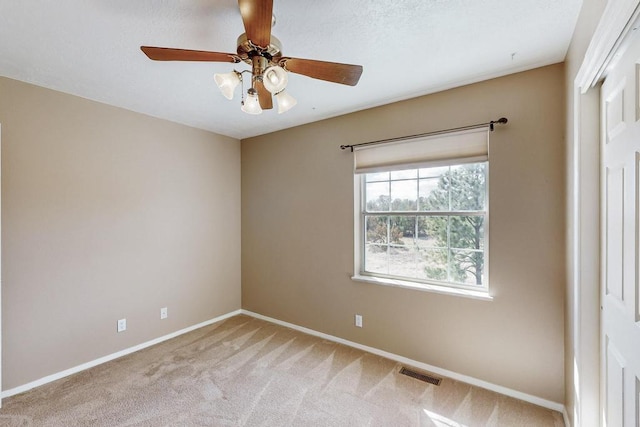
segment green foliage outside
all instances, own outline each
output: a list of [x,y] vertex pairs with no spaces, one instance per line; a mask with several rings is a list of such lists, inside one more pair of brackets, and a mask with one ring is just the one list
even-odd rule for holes
[[[370,245],[370,250],[386,251],[386,244],[403,245],[414,245],[426,262],[423,273],[426,278],[463,283],[467,283],[471,280],[477,284],[482,284],[482,275],[484,267],[484,257],[482,249],[484,232],[484,217],[467,215],[417,216],[368,215],[366,229],[367,243],[377,243],[381,246]],[[377,199],[367,203],[368,212],[401,211],[409,212],[424,211],[482,211],[485,207],[485,164],[479,163],[453,167],[439,177],[437,185],[427,196],[418,198],[416,207],[416,200],[399,199],[391,200],[389,196],[381,196]]]

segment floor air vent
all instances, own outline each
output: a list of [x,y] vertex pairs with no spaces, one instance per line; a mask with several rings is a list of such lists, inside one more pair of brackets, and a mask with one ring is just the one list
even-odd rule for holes
[[412,370],[405,367],[402,367],[399,372],[404,375],[417,379],[424,382],[439,386],[442,380],[443,379],[422,373],[417,372]]

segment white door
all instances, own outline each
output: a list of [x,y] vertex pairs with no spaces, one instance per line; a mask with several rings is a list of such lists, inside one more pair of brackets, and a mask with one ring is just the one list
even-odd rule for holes
[[[2,266],[1,258],[2,260],[1,253],[1,246],[2,248],[1,241],[1,155],[0,157],[0,408],[2,408],[2,357],[1,359],[2,351],[2,321],[1,323],[2,315],[2,309],[1,311],[2,303],[1,293],[2,287],[2,283],[1,264]],[[2,135],[1,128],[1,123],[0,126],[0,155],[1,153],[1,133]]]
[[601,92],[602,166],[601,170],[602,188],[601,197],[602,217],[601,339],[601,373],[602,425],[607,427],[640,426],[640,310],[639,273],[640,179],[640,37],[635,36],[627,44],[618,59],[607,73]]
[[[2,279],[1,268],[2,264],[1,249],[2,245],[1,244],[1,154],[0,156],[0,408],[2,408],[2,356],[1,358],[2,352],[2,308],[1,310],[2,304],[1,292],[2,288]],[[0,155],[2,150],[1,147],[1,123],[0,126]]]

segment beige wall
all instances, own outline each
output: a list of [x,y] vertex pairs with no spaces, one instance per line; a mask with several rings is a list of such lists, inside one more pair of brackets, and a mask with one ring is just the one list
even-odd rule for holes
[[[555,65],[242,141],[242,306],[247,309],[557,402],[563,402],[563,316],[564,230],[563,65]],[[235,140],[0,77],[0,120],[2,124],[3,318],[3,386],[6,390],[231,311],[240,307],[240,149]],[[506,115],[511,122],[492,134],[490,181],[490,268],[492,303],[350,281],[353,264],[353,182],[351,154],[338,149],[338,145],[416,133],[496,119]],[[114,331],[117,318],[128,319],[128,331],[118,334]],[[364,314],[364,329],[352,325],[354,313]],[[159,321],[159,307],[169,306],[169,320]]]
[[[302,126],[242,141],[242,302],[243,308],[556,402],[564,402],[563,356],[564,334],[565,239],[564,68],[559,64]],[[350,281],[353,270],[353,191],[352,154],[339,150],[339,145],[419,133],[488,121],[505,115],[510,123],[492,134],[490,174],[490,290],[495,299],[490,302]],[[364,329],[352,326],[355,312],[364,315]]]
[[[3,390],[7,390],[240,308],[240,143],[236,140],[0,77],[0,121],[2,128],[2,310]],[[116,319],[127,317],[128,331],[116,334]],[[166,306],[170,317],[160,322],[159,309]]]

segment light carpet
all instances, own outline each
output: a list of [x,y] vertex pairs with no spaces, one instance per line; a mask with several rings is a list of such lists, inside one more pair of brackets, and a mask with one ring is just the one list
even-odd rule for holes
[[400,365],[388,359],[243,315],[239,315],[110,362],[4,400],[0,415],[0,425],[5,426],[366,426],[426,426],[449,427],[472,426],[563,426],[562,415],[556,412],[444,377],[439,387],[399,374]]

